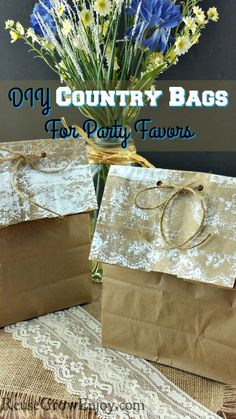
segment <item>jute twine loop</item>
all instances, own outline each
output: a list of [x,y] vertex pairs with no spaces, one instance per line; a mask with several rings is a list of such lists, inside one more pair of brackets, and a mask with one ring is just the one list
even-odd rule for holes
[[[209,233],[201,240],[195,244],[191,244],[192,241],[196,240],[203,231],[206,217],[206,209],[203,198],[201,195],[201,191],[204,189],[204,185],[197,185],[197,186],[192,183],[188,185],[184,186],[173,185],[169,184],[162,184],[162,182],[158,182],[157,186],[144,188],[137,193],[135,197],[135,203],[136,207],[140,209],[149,211],[161,208],[161,213],[159,221],[160,229],[161,236],[163,240],[168,247],[167,250],[174,249],[180,249],[184,250],[191,249],[198,247],[207,242],[211,238],[211,233]],[[171,241],[167,236],[164,229],[164,222],[167,212],[168,208],[174,199],[184,193],[189,193],[199,202],[201,209],[201,219],[195,231],[184,241],[179,243]],[[138,203],[138,197],[142,194],[149,191],[158,189],[168,189],[173,191],[167,199],[160,203],[152,207],[148,206],[143,206]]]
[[[101,164],[105,164],[114,165],[127,163],[134,163],[138,164],[143,167],[150,168],[156,168],[152,164],[148,162],[145,158],[137,154],[137,148],[132,144],[125,149],[120,146],[115,147],[109,149],[105,147],[101,147],[96,145],[93,140],[89,139],[87,135],[83,129],[77,125],[71,126],[79,133],[80,137],[84,139],[88,147],[88,158],[90,163]],[[69,129],[67,124],[65,118],[61,118],[62,123],[65,128]]]
[[6,156],[0,156],[0,163],[8,162],[13,163],[12,176],[12,181],[11,179],[12,186],[15,191],[23,200],[27,200],[31,204],[58,216],[58,217],[63,218],[63,216],[55,211],[40,204],[33,200],[25,191],[21,190],[18,184],[19,171],[21,167],[25,165],[29,165],[32,169],[37,170],[44,173],[58,173],[63,171],[70,165],[71,161],[63,167],[59,168],[47,169],[41,169],[38,165],[39,160],[47,157],[47,152],[49,145],[40,150],[42,144],[39,144],[32,148],[31,152],[24,154],[20,152],[13,151],[3,148],[0,149],[0,152],[6,152],[9,154]]

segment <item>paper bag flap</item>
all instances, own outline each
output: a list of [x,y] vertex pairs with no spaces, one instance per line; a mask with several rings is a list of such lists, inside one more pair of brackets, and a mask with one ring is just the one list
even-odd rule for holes
[[[156,271],[176,275],[181,278],[230,288],[234,288],[236,273],[236,179],[212,174],[158,169],[150,169],[122,166],[112,166],[109,173],[96,230],[92,245],[90,258],[107,263],[145,271]],[[164,207],[158,207],[159,203],[168,201],[172,189],[148,189],[158,184],[175,186],[200,185],[198,193],[204,203],[205,211],[202,229],[192,242],[193,248],[169,248],[163,240],[160,229],[160,218]],[[171,240],[183,242],[197,231],[202,219],[202,209],[200,200],[190,192],[177,195],[166,209],[164,227]],[[158,208],[150,210],[142,209],[137,206],[137,194],[144,189],[140,197],[143,201],[141,207]],[[207,237],[207,241],[197,245]]]
[[[48,140],[38,140],[0,143],[0,227],[18,223],[25,221],[62,216],[90,211],[97,207],[96,197],[94,187],[90,166],[87,159],[86,148],[84,142],[80,140]],[[44,158],[37,158],[41,154]]]

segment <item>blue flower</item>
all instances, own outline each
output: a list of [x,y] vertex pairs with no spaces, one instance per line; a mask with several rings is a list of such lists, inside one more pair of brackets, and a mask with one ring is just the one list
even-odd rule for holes
[[180,23],[182,17],[180,5],[176,5],[172,0],[140,0],[132,0],[131,5],[126,9],[126,13],[135,17],[139,9],[138,21],[136,25],[128,30],[128,36],[132,36],[134,41],[138,40],[141,45],[148,48],[153,52],[157,50],[158,46],[162,52],[165,52],[170,38],[170,31]]
[[53,18],[49,12],[45,9],[44,4],[49,10],[52,6],[50,0],[42,0],[42,3],[36,3],[33,9],[33,13],[31,14],[30,19],[31,26],[34,30],[37,35],[44,37],[49,40],[50,39],[49,35],[46,35],[42,30],[38,22],[37,15],[38,14],[40,15],[43,20],[49,27],[55,35],[57,31],[55,22]]

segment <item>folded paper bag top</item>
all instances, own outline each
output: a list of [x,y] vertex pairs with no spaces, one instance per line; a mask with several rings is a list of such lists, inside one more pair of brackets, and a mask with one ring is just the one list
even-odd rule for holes
[[88,259],[90,248],[90,234],[89,212],[97,207],[96,198],[92,176],[88,162],[84,143],[79,140],[34,140],[0,144],[0,307],[0,327],[13,323],[91,301],[92,294],[91,268]]
[[[153,271],[176,275],[180,278],[229,288],[233,288],[235,284],[236,270],[236,238],[234,234],[236,226],[236,179],[213,174],[159,169],[151,169],[117,166],[111,166],[90,255],[91,259],[136,270]],[[177,245],[168,246],[166,241],[170,243],[187,243],[184,249]],[[184,193],[178,193],[170,200],[170,196],[180,187]],[[160,224],[161,217],[163,222],[161,226],[168,240],[163,240]],[[163,213],[163,204],[168,202]],[[161,188],[155,187],[162,184]]]
[[85,145],[83,141],[73,140],[48,140],[42,140],[24,141],[0,143],[0,227],[4,227],[26,221],[30,221],[48,218],[52,218],[91,211],[97,207],[96,197],[90,167],[88,163]]

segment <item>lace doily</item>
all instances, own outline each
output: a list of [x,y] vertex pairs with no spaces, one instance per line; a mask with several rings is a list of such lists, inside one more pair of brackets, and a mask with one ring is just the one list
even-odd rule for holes
[[177,387],[149,363],[136,357],[101,347],[101,324],[79,306],[65,311],[58,312],[6,327],[6,331],[12,334],[14,338],[20,341],[24,347],[30,349],[34,356],[42,360],[44,367],[52,371],[57,381],[66,385],[69,393],[78,395],[83,402],[84,407],[94,407],[101,419],[124,419],[129,418],[152,419],[194,419],[198,418],[207,419],[213,419],[219,417],[195,401]]

